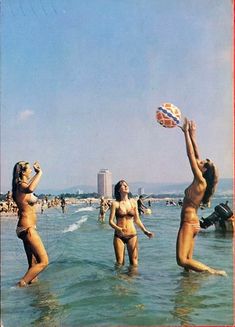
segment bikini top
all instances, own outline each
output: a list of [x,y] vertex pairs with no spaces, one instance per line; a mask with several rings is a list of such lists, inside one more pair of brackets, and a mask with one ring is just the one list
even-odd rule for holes
[[116,211],[116,217],[119,218],[133,218],[135,214],[135,210],[134,207],[130,207],[132,208],[128,210],[125,210],[125,211],[120,208],[120,205],[119,207]]
[[36,197],[32,192],[30,195],[30,198],[27,200],[28,204],[32,206],[36,203],[37,203],[38,199],[38,197]]

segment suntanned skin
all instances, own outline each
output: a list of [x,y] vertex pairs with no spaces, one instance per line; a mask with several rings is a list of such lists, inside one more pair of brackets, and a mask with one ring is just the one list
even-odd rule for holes
[[29,164],[27,164],[27,168],[23,173],[22,180],[19,184],[15,196],[15,200],[19,210],[19,217],[18,226],[28,228],[28,232],[24,240],[23,240],[25,252],[26,252],[28,263],[28,269],[26,273],[20,281],[19,280],[18,286],[22,287],[34,282],[37,280],[37,275],[44,270],[47,266],[49,262],[47,253],[39,235],[35,228],[37,221],[36,211],[34,206],[29,204],[30,199],[31,195],[36,188],[40,180],[42,175],[42,171],[38,162],[35,162],[33,166],[35,173],[35,175],[30,179],[32,171]]
[[193,259],[194,243],[196,234],[194,226],[200,223],[197,215],[197,211],[203,198],[207,184],[203,176],[205,169],[204,165],[206,161],[200,160],[198,148],[196,141],[195,130],[196,132],[196,126],[194,122],[190,121],[186,117],[184,124],[181,128],[184,134],[186,146],[187,154],[194,177],[192,184],[186,189],[186,195],[183,202],[181,214],[181,223],[177,238],[176,251],[177,264],[188,270],[192,270],[198,272],[207,272],[213,274],[226,275],[226,272],[222,270],[217,270]]
[[[138,265],[138,238],[136,232],[135,223],[150,239],[154,234],[146,229],[140,219],[139,215],[136,200],[128,198],[129,191],[129,187],[127,183],[123,182],[121,186],[119,191],[121,196],[121,201],[113,201],[111,207],[110,212],[109,223],[111,227],[115,229],[116,233],[121,236],[125,236],[136,235],[130,239],[127,244],[127,247],[129,258],[130,263],[133,267]],[[114,240],[113,242],[116,258],[116,262],[119,266],[124,264],[125,250],[125,245],[121,239],[114,236]],[[120,208],[123,212],[127,212],[132,209],[134,210],[134,214],[133,218],[128,217],[128,215],[121,218],[117,218],[116,211]],[[116,216],[116,224],[114,220]]]

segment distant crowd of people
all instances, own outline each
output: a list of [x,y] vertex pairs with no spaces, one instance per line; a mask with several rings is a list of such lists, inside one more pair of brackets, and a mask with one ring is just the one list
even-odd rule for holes
[[[66,201],[64,197],[56,197],[51,198],[46,195],[41,199],[37,198],[36,204],[40,204],[40,211],[43,215],[45,208],[51,208],[60,206],[62,210],[62,213],[66,213],[65,212]],[[0,202],[0,213],[5,214],[12,214],[17,215],[18,213],[18,207],[16,203],[13,199],[12,192],[8,191],[5,197],[5,199]]]

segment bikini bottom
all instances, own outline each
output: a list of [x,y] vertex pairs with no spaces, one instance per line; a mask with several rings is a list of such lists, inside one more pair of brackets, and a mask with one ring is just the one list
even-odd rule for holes
[[29,228],[34,227],[32,228],[36,229],[36,226],[32,226],[26,227],[17,226],[16,231],[17,237],[23,240],[25,239],[28,233],[29,229]]
[[133,234],[125,236],[121,236],[116,233],[115,232],[114,236],[120,239],[121,239],[124,244],[127,244],[129,240],[136,236],[137,236],[137,234]]

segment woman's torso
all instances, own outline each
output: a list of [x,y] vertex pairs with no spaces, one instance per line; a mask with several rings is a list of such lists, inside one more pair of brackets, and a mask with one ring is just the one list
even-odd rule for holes
[[18,215],[19,219],[17,227],[18,226],[27,227],[36,225],[37,218],[36,214],[35,205],[37,202],[38,198],[32,193],[23,193],[22,191],[18,190],[17,191],[15,197],[15,201],[17,205],[18,209]]
[[131,235],[136,234],[136,231],[134,223],[134,219],[136,207],[135,202],[132,200],[131,200],[126,203],[125,204],[120,201],[117,202],[116,213],[115,212],[116,218],[117,226],[123,229],[125,232],[122,233],[125,235]]
[[194,181],[193,182],[189,187],[185,189],[185,196],[183,200],[183,203],[181,213],[181,224],[185,222],[190,223],[198,223],[199,221],[198,214],[197,216],[197,211],[200,206],[203,197],[205,192],[206,187],[206,183],[204,181],[200,182]]

